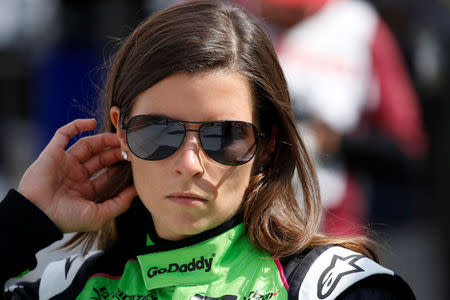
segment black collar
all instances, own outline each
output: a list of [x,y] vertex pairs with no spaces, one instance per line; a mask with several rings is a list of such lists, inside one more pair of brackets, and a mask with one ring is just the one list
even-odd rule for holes
[[[118,237],[118,241],[112,248],[119,248],[121,252],[124,251],[134,255],[175,249],[190,246],[202,242],[225,232],[243,222],[243,214],[237,214],[229,220],[222,224],[216,227],[201,233],[179,241],[172,241],[163,239],[158,236],[156,232],[151,214],[143,204],[140,198],[136,197],[128,211],[120,216],[116,220],[116,225]],[[155,245],[150,246],[146,246],[147,234]]]

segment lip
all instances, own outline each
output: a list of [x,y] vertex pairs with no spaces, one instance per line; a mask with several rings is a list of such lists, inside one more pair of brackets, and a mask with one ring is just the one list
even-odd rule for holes
[[170,200],[178,204],[185,206],[194,207],[198,207],[204,205],[207,201],[205,198],[200,196],[196,194],[188,193],[176,193],[168,196],[166,197]]

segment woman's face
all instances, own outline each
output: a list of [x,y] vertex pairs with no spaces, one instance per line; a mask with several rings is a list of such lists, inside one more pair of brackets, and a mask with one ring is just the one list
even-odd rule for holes
[[[128,148],[123,133],[118,132],[123,150],[127,151],[132,167],[135,187],[142,201],[151,214],[158,234],[162,238],[170,240],[178,240],[218,226],[235,215],[242,203],[244,194],[249,182],[254,159],[240,166],[228,166],[220,164],[206,155],[201,147],[197,132],[187,131],[183,145],[172,156],[159,161],[147,161],[134,156]],[[145,114],[153,114],[179,120],[195,122],[227,120],[235,120],[254,123],[254,104],[249,82],[238,73],[217,71],[190,75],[182,72],[168,77],[141,93],[134,104],[130,117]],[[116,126],[119,112],[116,106],[111,111],[112,119]],[[199,124],[186,124],[187,128],[198,129]]]

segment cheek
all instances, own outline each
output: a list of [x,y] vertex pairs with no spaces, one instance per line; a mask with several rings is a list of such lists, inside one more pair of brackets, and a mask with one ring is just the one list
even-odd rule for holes
[[161,172],[154,166],[150,166],[149,163],[144,162],[132,162],[132,170],[134,183],[138,194],[140,198],[144,201],[153,195],[158,195],[158,187],[161,187],[161,181],[162,176]]
[[234,172],[232,172],[227,180],[225,180],[221,188],[219,188],[219,196],[220,200],[219,205],[228,207],[232,207],[237,210],[241,205],[243,201],[243,197],[247,188],[249,184],[251,173],[251,163],[237,168]]

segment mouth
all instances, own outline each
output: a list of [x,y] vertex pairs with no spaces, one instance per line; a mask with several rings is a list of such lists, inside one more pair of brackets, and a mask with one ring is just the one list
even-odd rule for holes
[[176,203],[184,206],[193,207],[197,207],[205,205],[208,201],[204,198],[198,195],[189,193],[175,193],[177,194],[172,194],[167,197],[170,200]]

